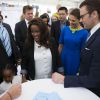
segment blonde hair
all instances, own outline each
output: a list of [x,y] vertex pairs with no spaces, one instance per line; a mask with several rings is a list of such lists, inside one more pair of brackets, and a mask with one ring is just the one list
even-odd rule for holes
[[59,19],[59,17],[58,13],[55,13],[51,16],[57,17],[55,18]]

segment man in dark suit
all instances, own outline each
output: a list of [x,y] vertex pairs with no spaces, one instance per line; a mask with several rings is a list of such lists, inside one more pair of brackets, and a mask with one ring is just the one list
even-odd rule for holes
[[52,76],[52,80],[57,83],[64,83],[64,87],[83,87],[87,88],[96,94],[100,97],[100,0],[86,0],[82,2],[80,6],[80,13],[81,17],[80,15],[81,21],[82,21],[85,28],[90,29],[90,31],[91,35],[87,38],[87,41],[85,46],[82,50],[81,55],[81,60],[80,64],[79,75],[75,76],[64,76],[60,74],[56,73],[55,72]]
[[2,77],[1,72],[2,74],[2,69],[9,63],[13,65],[16,72],[16,67],[15,67],[18,62],[20,59],[20,55],[17,47],[15,42],[14,37],[12,33],[11,27],[7,24],[2,22],[3,21],[3,17],[4,16],[0,15],[0,83],[2,81]]
[[23,15],[25,19],[17,23],[16,22],[15,29],[15,36],[16,42],[22,54],[23,48],[23,47],[25,40],[27,36],[27,31],[29,22],[33,19],[33,7],[28,5],[27,5],[23,7]]
[[51,36],[54,37],[55,40],[57,44],[58,47],[59,43],[59,38],[61,33],[61,29],[65,26],[63,25],[67,25],[68,27],[69,23],[69,22],[66,18],[68,14],[68,11],[66,7],[60,7],[58,10],[58,15],[59,13],[60,20],[52,23],[51,28]]

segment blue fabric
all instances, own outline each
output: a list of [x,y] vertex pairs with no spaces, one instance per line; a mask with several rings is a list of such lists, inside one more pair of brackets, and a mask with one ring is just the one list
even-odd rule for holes
[[62,64],[64,67],[65,76],[66,75],[76,75],[77,71],[78,72],[80,61],[80,52],[85,43],[86,39],[87,39],[88,31],[84,29],[79,30],[73,33],[72,32],[68,26],[65,26],[63,30],[62,31],[62,32],[60,36],[59,43],[62,44],[63,44],[63,48],[61,54],[61,58]]
[[57,93],[54,92],[50,93],[39,92],[39,94],[38,92],[33,100],[62,100]]
[[2,34],[3,30],[3,26],[4,25],[0,24],[0,38],[2,42],[3,40],[3,35]]
[[10,55],[11,57],[12,51],[10,41],[10,39],[7,29],[2,25],[0,25],[0,38],[5,49],[9,57]]

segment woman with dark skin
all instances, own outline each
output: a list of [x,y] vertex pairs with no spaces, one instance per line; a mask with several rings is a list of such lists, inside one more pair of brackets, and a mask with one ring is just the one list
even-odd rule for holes
[[58,64],[57,63],[58,57],[58,53],[55,42],[54,43],[54,39],[51,39],[49,36],[48,31],[49,31],[47,26],[43,21],[43,20],[39,18],[35,18],[30,22],[28,30],[28,35],[27,39],[25,43],[23,55],[22,62],[22,72],[27,72],[28,78],[29,79],[33,80],[33,79],[50,78],[52,73],[53,72],[57,71]]

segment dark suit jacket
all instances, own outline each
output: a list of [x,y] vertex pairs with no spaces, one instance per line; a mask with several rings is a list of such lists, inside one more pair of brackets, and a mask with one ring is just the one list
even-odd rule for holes
[[82,50],[81,55],[81,60],[79,72],[79,76],[66,76],[65,79],[64,86],[67,87],[84,87],[89,89],[95,93],[99,96],[100,96],[100,27],[90,38],[87,42],[85,48]]
[[18,46],[20,49],[20,50],[22,54],[23,48],[23,47],[25,40],[27,36],[27,26],[25,20],[23,20],[21,21],[17,23],[16,22],[15,29],[15,36],[16,42]]
[[[7,63],[8,64],[9,63],[16,64],[18,59],[20,58],[20,54],[17,47],[16,46],[16,45],[13,34],[12,33],[11,27],[7,24],[5,23],[3,23],[3,25],[7,30],[9,34],[10,38],[11,45],[12,51],[12,56],[9,58],[3,45],[1,39],[0,40],[0,71],[1,71],[1,69],[5,67]],[[1,76],[1,75],[0,74],[0,76]],[[1,73],[1,72],[0,72],[0,73]]]
[[[51,38],[52,36],[55,40],[58,47],[59,43],[59,39],[61,32],[61,30],[60,21],[55,21],[57,22],[52,23],[51,28],[51,33],[50,31],[51,34]],[[67,20],[66,22],[66,26],[69,26],[69,22]]]
[[[26,45],[24,50],[23,54],[24,52],[22,59],[22,70],[26,70],[28,74],[29,77],[33,80],[35,77],[35,67],[34,54],[34,41],[32,44],[32,48],[26,48]],[[58,65],[58,51],[57,51],[55,43],[53,39],[51,41],[51,46],[53,47],[50,48],[52,56],[52,68],[53,72],[57,71]]]

